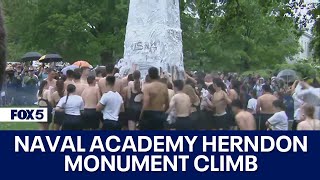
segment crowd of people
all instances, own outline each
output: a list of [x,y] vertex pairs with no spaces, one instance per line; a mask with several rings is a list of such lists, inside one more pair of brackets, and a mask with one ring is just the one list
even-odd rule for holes
[[[246,77],[240,77],[233,73],[224,74],[220,73],[185,73],[185,79],[173,80],[169,73],[160,73],[158,69],[154,67],[150,68],[146,77],[141,77],[141,73],[137,70],[124,77],[120,77],[116,68],[112,65],[94,70],[84,67],[73,70],[69,70],[64,74],[51,68],[40,68],[35,71],[31,68],[7,67],[7,84],[4,90],[6,97],[3,103],[34,103],[41,107],[47,108],[49,112],[48,123],[40,123],[40,130],[52,129],[57,130],[160,130],[168,129],[175,130],[287,130],[320,130],[320,120],[315,120],[320,117],[319,105],[320,91],[316,81],[312,86],[304,81],[284,82],[274,77],[267,80],[257,75],[250,75]],[[17,93],[22,93],[34,94],[35,99],[27,94],[26,99],[20,98],[15,99]],[[16,93],[12,98],[9,93]],[[294,120],[291,127],[289,120]]]

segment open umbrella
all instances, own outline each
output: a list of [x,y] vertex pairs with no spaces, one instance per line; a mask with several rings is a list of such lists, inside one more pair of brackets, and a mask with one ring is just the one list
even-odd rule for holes
[[21,59],[22,62],[24,62],[36,60],[40,59],[42,56],[40,53],[36,52],[29,52],[25,54],[24,55]]
[[39,60],[39,62],[45,63],[58,62],[62,61],[64,59],[58,54],[49,54],[42,56]]
[[91,65],[86,61],[80,60],[82,61],[78,61],[72,64],[76,66],[77,66],[81,68],[82,67],[93,68],[92,65]]
[[74,65],[70,65],[65,67],[60,71],[64,74],[62,75],[66,75],[66,74],[68,70],[72,70],[72,71],[80,67]]
[[285,82],[286,80],[286,83],[290,82],[294,82],[297,78],[297,74],[294,70],[286,69],[281,71],[280,71],[278,75],[277,74],[277,78],[280,78],[284,80]]

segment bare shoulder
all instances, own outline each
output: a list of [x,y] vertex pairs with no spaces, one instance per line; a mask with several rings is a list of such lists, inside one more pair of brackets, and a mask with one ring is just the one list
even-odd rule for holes
[[100,78],[98,82],[100,84],[106,81],[106,79],[104,78]]

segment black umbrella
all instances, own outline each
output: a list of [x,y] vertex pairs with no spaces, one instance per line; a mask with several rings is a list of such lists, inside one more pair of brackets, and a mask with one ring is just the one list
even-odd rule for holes
[[39,53],[37,52],[29,52],[25,54],[24,55],[21,59],[22,62],[33,61],[33,60],[37,60],[43,56]]
[[59,62],[63,61],[63,58],[58,54],[49,54],[42,56],[39,60],[39,62],[44,63]]

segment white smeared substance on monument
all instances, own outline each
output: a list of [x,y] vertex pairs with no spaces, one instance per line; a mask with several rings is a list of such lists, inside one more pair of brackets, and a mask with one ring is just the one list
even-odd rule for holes
[[147,75],[147,72],[150,67],[156,67],[162,71],[162,73],[170,73],[175,78],[181,79],[184,75],[183,55],[182,44],[182,33],[180,25],[180,21],[179,0],[130,0],[130,5],[124,47],[124,58],[118,63],[121,75],[126,75],[133,72],[135,70],[140,70],[143,78]]

